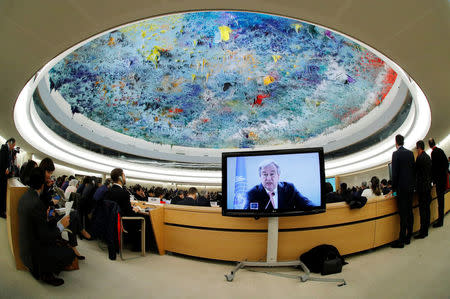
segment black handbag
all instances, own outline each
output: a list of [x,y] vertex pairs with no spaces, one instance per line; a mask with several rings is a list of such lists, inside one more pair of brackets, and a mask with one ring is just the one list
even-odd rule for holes
[[332,274],[341,272],[343,265],[347,264],[340,254],[336,247],[329,245],[324,244],[315,247],[308,251],[304,253],[300,256],[300,260],[308,267],[311,272],[316,273],[320,273],[324,275]]
[[335,257],[336,258],[324,260],[322,269],[321,274],[322,275],[327,275],[331,274],[340,273],[342,270],[342,262],[341,258]]

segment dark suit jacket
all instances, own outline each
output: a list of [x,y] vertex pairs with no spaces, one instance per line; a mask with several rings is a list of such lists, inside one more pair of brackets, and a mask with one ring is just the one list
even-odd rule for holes
[[[301,195],[301,194],[295,187],[292,183],[282,182],[278,182],[278,210],[289,210],[293,209],[300,210],[306,207],[314,206],[309,199]],[[255,186],[247,192],[247,197],[248,201],[247,205],[244,209],[250,209],[250,203],[258,203],[258,207],[254,210],[264,211],[270,199],[267,193],[262,184],[260,184]]]
[[180,204],[178,203],[182,201],[185,199],[181,199],[179,196],[175,196],[171,201],[170,204]]
[[392,187],[393,191],[402,192],[414,192],[415,175],[414,170],[415,166],[414,157],[413,153],[402,146],[400,146],[397,151],[393,152],[392,159]]
[[27,267],[32,271],[49,272],[53,271],[54,267],[54,260],[46,254],[51,248],[56,246],[56,241],[60,234],[59,229],[54,225],[50,225],[47,221],[47,208],[40,199],[36,190],[29,188],[20,199],[18,204],[19,226],[19,236],[20,256],[23,263]]
[[190,197],[185,197],[183,200],[177,203],[178,205],[182,205],[199,206],[209,206],[210,208],[210,202],[202,198],[200,198],[196,200]]
[[435,147],[432,152],[431,154],[432,166],[432,179],[435,184],[442,186],[446,186],[447,180],[448,165],[448,161],[446,156],[443,150],[437,147]]
[[11,165],[11,154],[7,144],[3,144],[1,147],[0,152],[0,176],[2,177],[6,177],[5,172]]
[[335,192],[330,192],[326,194],[326,203],[331,203],[342,202],[346,200],[344,199],[343,199],[341,195],[340,195]]
[[110,200],[115,202],[119,205],[121,212],[121,216],[137,216],[137,215],[133,210],[130,201],[130,194],[124,189],[117,185],[113,185],[110,189],[105,195],[104,199],[106,200]]
[[429,192],[431,189],[431,174],[432,162],[429,156],[426,152],[423,152],[422,154],[417,157],[415,166],[416,168],[416,191],[421,192]]

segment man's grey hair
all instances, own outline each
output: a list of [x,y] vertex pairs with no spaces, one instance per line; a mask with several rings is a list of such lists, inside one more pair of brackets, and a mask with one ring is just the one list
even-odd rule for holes
[[277,174],[280,175],[280,168],[278,164],[273,160],[265,160],[260,163],[258,168],[259,174],[260,177],[261,175],[261,170],[267,166],[270,166],[268,165],[272,164],[276,167],[277,171]]
[[364,181],[360,184],[364,187],[368,187],[366,186],[368,185],[366,181]]

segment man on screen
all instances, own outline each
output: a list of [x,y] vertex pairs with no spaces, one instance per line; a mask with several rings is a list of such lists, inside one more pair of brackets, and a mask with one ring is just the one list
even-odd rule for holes
[[313,205],[310,200],[302,195],[295,187],[292,183],[284,182],[279,182],[280,173],[280,169],[277,163],[272,160],[264,160],[259,166],[259,173],[261,184],[255,186],[247,192],[247,197],[248,201],[246,209],[269,212],[275,210],[300,210],[306,207],[314,206]]

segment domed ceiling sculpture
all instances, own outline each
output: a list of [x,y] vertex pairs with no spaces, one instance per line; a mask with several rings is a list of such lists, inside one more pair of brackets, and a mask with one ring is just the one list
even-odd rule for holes
[[93,121],[118,132],[154,143],[206,148],[242,148],[300,143],[319,135],[333,132],[356,122],[382,103],[398,75],[378,57],[360,45],[343,36],[322,28],[292,19],[259,13],[214,11],[183,13],[154,18],[123,27],[94,39],[67,56],[49,71],[50,88],[59,92],[70,105],[73,113],[80,113]]

